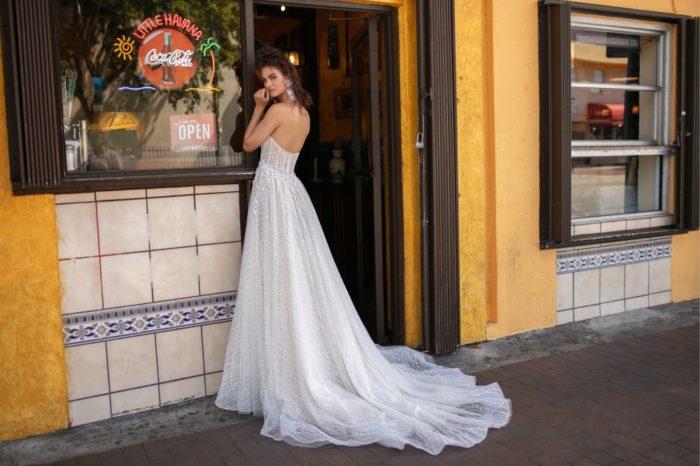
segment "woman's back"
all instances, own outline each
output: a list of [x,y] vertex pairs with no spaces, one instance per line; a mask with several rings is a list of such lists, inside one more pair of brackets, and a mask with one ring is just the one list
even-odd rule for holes
[[308,134],[310,129],[310,120],[308,112],[302,107],[293,103],[278,103],[273,105],[270,110],[274,108],[278,115],[281,123],[273,132],[271,136],[279,146],[291,153],[298,153],[301,149]]

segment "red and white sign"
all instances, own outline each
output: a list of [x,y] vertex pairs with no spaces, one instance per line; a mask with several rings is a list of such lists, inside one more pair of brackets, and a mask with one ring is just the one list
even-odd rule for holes
[[208,114],[176,115],[170,116],[171,140],[171,150],[177,152],[204,151],[213,151],[217,149],[217,131],[216,116],[213,112]]
[[138,52],[138,63],[142,76],[154,86],[160,89],[179,89],[192,79],[197,69],[198,64],[195,52],[195,47],[189,38],[177,29],[163,28],[154,31],[144,38]]

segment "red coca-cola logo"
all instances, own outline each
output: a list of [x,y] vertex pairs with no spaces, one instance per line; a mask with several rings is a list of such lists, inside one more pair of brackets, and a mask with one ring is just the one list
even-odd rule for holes
[[163,28],[154,31],[144,38],[138,52],[138,64],[142,76],[154,86],[161,89],[177,89],[182,87],[191,80],[195,73],[198,65],[194,46],[186,35],[175,29]]

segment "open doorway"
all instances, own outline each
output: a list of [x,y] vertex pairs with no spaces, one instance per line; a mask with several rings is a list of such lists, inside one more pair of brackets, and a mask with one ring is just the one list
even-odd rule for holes
[[255,47],[270,45],[286,51],[297,69],[305,89],[313,96],[314,104],[310,110],[311,129],[296,166],[296,172],[310,195],[337,266],[359,315],[376,343],[402,343],[401,299],[396,299],[400,274],[395,268],[399,246],[396,240],[400,228],[391,220],[401,217],[391,214],[402,207],[393,192],[400,191],[400,171],[396,111],[389,111],[393,107],[391,83],[396,79],[393,65],[395,41],[389,40],[391,15],[369,10],[338,8],[336,2],[319,1],[317,7],[295,7],[267,2],[254,3],[254,31]]

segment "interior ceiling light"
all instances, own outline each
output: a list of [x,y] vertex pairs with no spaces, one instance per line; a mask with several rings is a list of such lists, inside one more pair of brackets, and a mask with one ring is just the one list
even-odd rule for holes
[[286,9],[286,6],[285,5],[281,5],[280,8],[280,9],[283,13]]

